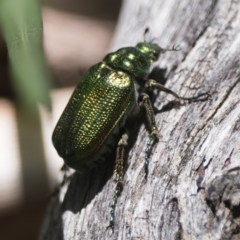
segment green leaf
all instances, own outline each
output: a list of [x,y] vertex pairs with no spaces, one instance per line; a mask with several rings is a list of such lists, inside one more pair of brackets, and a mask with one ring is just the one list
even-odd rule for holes
[[36,0],[0,0],[0,19],[1,27],[8,49],[13,85],[21,103],[33,110],[36,109],[37,103],[39,101],[49,108],[50,104],[49,90],[50,88],[50,77],[45,59],[43,48],[43,27],[42,22],[40,1]]

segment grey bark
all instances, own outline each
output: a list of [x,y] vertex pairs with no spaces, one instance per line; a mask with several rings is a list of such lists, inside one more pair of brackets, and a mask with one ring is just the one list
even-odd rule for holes
[[70,182],[61,188],[59,195],[52,198],[42,229],[40,240],[67,239],[161,239],[165,240],[176,239],[239,239],[240,221],[240,132],[240,26],[239,1],[214,0],[197,1],[183,0],[170,0],[166,1],[148,0],[130,1],[124,0],[111,51],[124,46],[133,46],[138,42],[143,40],[143,32],[146,27],[150,27],[150,32],[146,37],[151,37],[165,49],[177,44],[182,50],[175,52],[168,52],[161,56],[156,65],[167,79],[165,86],[184,96],[192,96],[206,91],[211,93],[212,99],[208,101],[183,104],[169,108],[169,103],[174,99],[164,93],[157,95],[154,105],[159,111],[156,115],[157,126],[161,135],[159,142],[155,145],[150,161],[148,179],[144,180],[144,154],[148,133],[140,117],[133,125],[131,133],[129,151],[127,155],[124,180],[124,189],[118,201],[115,213],[115,231],[106,230],[109,220],[110,204],[115,186],[113,179],[114,151],[105,163],[83,176],[75,173]]

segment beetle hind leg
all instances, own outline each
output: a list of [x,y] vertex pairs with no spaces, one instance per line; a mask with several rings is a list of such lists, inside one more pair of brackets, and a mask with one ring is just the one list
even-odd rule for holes
[[124,169],[123,171],[124,163],[124,159],[125,149],[127,145],[128,136],[126,133],[122,135],[122,137],[118,143],[116,158],[115,168],[114,170],[116,185],[112,201],[110,207],[111,207],[110,216],[109,226],[106,228],[114,228],[114,215],[117,202],[118,199],[123,189],[123,185]]
[[144,108],[145,109],[148,122],[150,130],[150,134],[148,139],[147,144],[145,151],[145,161],[144,165],[145,171],[145,178],[147,178],[148,174],[149,164],[149,160],[152,149],[157,140],[158,140],[159,136],[158,130],[156,124],[154,113],[151,101],[150,100],[148,95],[144,93],[141,95],[143,96],[142,105]]
[[65,164],[63,164],[62,168],[61,166],[61,170],[63,173],[63,178],[60,184],[56,187],[55,188],[52,193],[48,196],[48,199],[52,199],[50,198],[54,197],[59,194],[60,190],[65,184],[66,183],[71,180],[72,176],[73,175],[68,176],[68,171],[71,169]]

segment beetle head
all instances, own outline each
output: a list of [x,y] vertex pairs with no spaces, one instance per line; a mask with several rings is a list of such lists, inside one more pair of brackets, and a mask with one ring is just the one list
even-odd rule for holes
[[163,53],[167,51],[176,51],[180,50],[180,47],[178,46],[173,46],[173,47],[169,49],[165,48],[165,49],[160,47],[158,44],[154,43],[154,39],[152,39],[149,41],[146,40],[146,36],[149,31],[149,28],[147,27],[144,32],[144,40],[143,42],[139,42],[136,46],[136,48],[140,50],[140,52],[142,52],[150,62],[151,63],[157,61],[161,53]]
[[161,52],[163,52],[164,49],[163,49],[156,44],[151,42],[141,42],[137,44],[136,47],[137,48],[147,57],[150,61],[151,62],[157,61]]

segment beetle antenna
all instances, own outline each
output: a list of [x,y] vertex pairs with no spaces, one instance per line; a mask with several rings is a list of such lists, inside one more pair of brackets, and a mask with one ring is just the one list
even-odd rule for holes
[[143,34],[144,38],[144,42],[146,42],[146,35],[149,31],[149,30],[148,26],[146,29],[145,27],[144,36]]
[[162,49],[163,52],[170,51],[177,51],[181,50],[181,49],[179,45],[173,45],[173,47],[169,49]]

